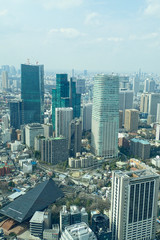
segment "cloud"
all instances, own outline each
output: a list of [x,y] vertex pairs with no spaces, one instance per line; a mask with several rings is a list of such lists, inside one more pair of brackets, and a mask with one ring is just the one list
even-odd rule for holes
[[58,28],[52,28],[54,29],[50,29],[49,32],[50,35],[55,34],[63,35],[64,37],[69,38],[76,38],[82,36],[86,35],[85,34],[78,31],[77,29],[73,28],[62,28],[56,29]]
[[160,16],[159,12],[160,14],[160,1],[158,0],[147,0],[147,6],[144,11],[144,14],[150,16],[154,16],[158,17]]
[[91,12],[93,13],[88,14],[85,19],[84,23],[87,25],[99,25],[100,24],[99,15],[99,14],[95,12]]
[[159,33],[157,32],[152,32],[154,33],[145,34],[140,36],[136,35],[131,35],[129,36],[129,40],[149,40],[157,38],[159,35]]
[[116,42],[122,42],[124,39],[120,37],[109,37],[108,36],[107,41]]
[[42,0],[43,6],[48,10],[55,8],[64,9],[66,9],[80,6],[82,4],[83,0]]
[[0,11],[0,16],[4,16],[7,15],[8,11],[9,10],[5,9]]

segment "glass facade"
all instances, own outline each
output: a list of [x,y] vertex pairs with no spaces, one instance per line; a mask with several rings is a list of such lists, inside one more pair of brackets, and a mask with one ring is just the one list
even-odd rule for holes
[[21,67],[21,97],[23,101],[24,105],[24,122],[25,124],[38,122],[39,123],[43,123],[44,117],[44,66],[42,65],[32,65],[22,64]]
[[20,127],[24,122],[24,118],[23,113],[24,115],[23,101],[13,101],[9,103],[10,115],[10,126],[16,129],[20,129]]
[[76,94],[76,82],[73,81],[71,77],[70,84],[68,81],[68,75],[66,74],[57,74],[56,77],[56,89],[52,89],[52,121],[54,131],[55,129],[55,108],[68,107],[72,107],[73,109],[73,118],[78,117],[80,117],[80,112],[81,98],[81,94]]
[[118,153],[118,141],[119,119],[119,80],[118,76],[110,75],[97,75],[94,80],[93,99],[92,122],[92,128],[91,143],[92,151],[95,155],[100,156],[104,156],[108,158],[117,157]]

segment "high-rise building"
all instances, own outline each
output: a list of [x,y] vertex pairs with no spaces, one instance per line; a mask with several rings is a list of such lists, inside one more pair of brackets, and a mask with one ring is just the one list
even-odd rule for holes
[[136,132],[138,129],[139,113],[139,111],[135,109],[126,109],[125,112],[125,121],[124,126],[126,130],[132,132]]
[[69,107],[70,103],[69,98],[69,88],[68,75],[66,74],[56,74],[56,89],[52,89],[52,118],[53,130],[55,130],[55,109],[58,108],[65,107]]
[[123,122],[123,111],[121,110],[119,110],[119,128],[122,128]]
[[156,140],[159,141],[160,139],[160,124],[157,124],[156,127]]
[[160,123],[160,103],[158,103],[157,106],[157,111],[156,122]]
[[76,93],[76,81],[75,83],[74,78],[70,78],[69,87],[70,85],[69,97],[70,95],[70,107],[74,108],[73,109],[73,118],[78,118],[80,117],[81,103],[81,95],[80,93]]
[[81,113],[83,128],[82,126],[84,132],[85,131],[91,130],[92,114],[92,108],[93,104],[91,103],[86,103],[85,105],[84,103],[81,109]]
[[35,65],[21,64],[21,97],[23,101],[24,105],[24,120],[25,124],[32,123],[43,123],[44,119],[44,66],[42,65]]
[[24,125],[24,117],[23,113],[24,115],[23,106],[23,101],[21,100],[17,101],[19,100],[14,100],[16,101],[13,101],[9,103],[10,115],[10,127],[14,127],[16,129],[20,129],[20,127],[23,123]]
[[57,137],[59,138],[54,138],[42,139],[41,142],[41,160],[45,162],[50,163],[54,165],[68,160],[68,142],[66,138],[62,137]]
[[112,176],[112,184],[111,207],[111,220],[112,236],[112,240],[131,240],[135,239],[144,240],[151,240],[155,239],[156,228],[157,206],[159,186],[159,175],[156,173],[149,170],[140,170],[132,172],[113,171]]
[[121,89],[119,93],[119,110],[122,110],[123,112],[123,124],[124,122],[125,114],[125,110],[128,109],[132,109],[133,105],[133,91],[132,91],[125,89]]
[[79,94],[84,94],[86,90],[85,87],[85,79],[77,79],[76,82],[76,92]]
[[2,88],[3,90],[7,90],[8,88],[8,72],[7,71],[3,71],[2,74]]
[[144,85],[144,92],[154,92],[155,88],[155,81],[154,80],[146,79]]
[[155,120],[156,119],[157,111],[157,106],[159,102],[160,104],[160,93],[152,93],[150,94],[149,95],[149,101],[148,114],[151,115],[155,116]]
[[25,142],[27,146],[28,147],[32,147],[33,149],[34,145],[35,137],[39,135],[44,135],[44,130],[41,124],[37,123],[31,123],[33,124],[29,124],[25,126]]
[[53,125],[49,123],[45,124],[42,125],[44,129],[44,137],[46,138],[53,137]]
[[119,87],[123,89],[129,89],[129,76],[119,76]]
[[56,108],[55,111],[55,129],[56,137],[62,136],[66,138],[67,140],[69,137],[69,125],[73,118],[73,108]]
[[137,95],[137,94],[139,91],[139,84],[140,82],[138,74],[137,74],[133,80],[133,90],[135,95]]
[[82,131],[82,123],[81,119],[76,119],[78,118],[74,119],[70,122],[69,127],[69,146],[70,156],[71,156],[75,157],[77,152],[81,152],[81,147]]
[[98,156],[104,156],[110,158],[117,157],[118,153],[118,141],[119,119],[119,80],[118,76],[110,75],[96,75],[94,82],[93,99],[92,122],[92,126],[91,145],[93,153]]
[[150,143],[148,141],[135,138],[134,138],[130,140],[130,154],[135,157],[141,158],[142,160],[149,159],[150,157]]
[[141,96],[140,108],[140,112],[144,113],[148,113],[149,101],[149,94],[147,93],[143,93]]

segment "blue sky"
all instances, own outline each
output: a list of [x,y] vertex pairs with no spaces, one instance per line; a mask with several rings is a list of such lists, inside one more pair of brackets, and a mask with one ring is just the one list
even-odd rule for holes
[[50,70],[69,70],[73,68],[79,70],[87,69],[94,71],[103,71],[126,72],[138,71],[139,68],[146,72],[151,72],[160,73],[159,61],[160,55],[160,0],[64,0],[0,0],[0,65],[6,64],[18,66],[29,58],[31,63],[39,62],[45,65],[45,69]]

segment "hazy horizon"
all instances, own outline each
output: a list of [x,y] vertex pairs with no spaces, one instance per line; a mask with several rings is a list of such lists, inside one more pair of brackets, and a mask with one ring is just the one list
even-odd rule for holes
[[126,72],[133,72],[138,71],[140,67],[143,72],[151,72],[160,73],[159,63],[160,39],[160,30],[159,26],[160,20],[159,14],[160,8],[160,0],[136,0],[132,1],[124,0],[120,2],[116,0],[111,1],[107,0],[28,0],[8,0],[4,1],[0,0],[1,5],[0,14],[0,29],[1,33],[0,44],[1,58],[0,65],[14,65],[19,69],[21,63],[25,63],[29,58],[31,63],[38,62],[45,65],[45,70],[50,71],[64,69],[77,69],[78,71],[86,69],[89,71]]

